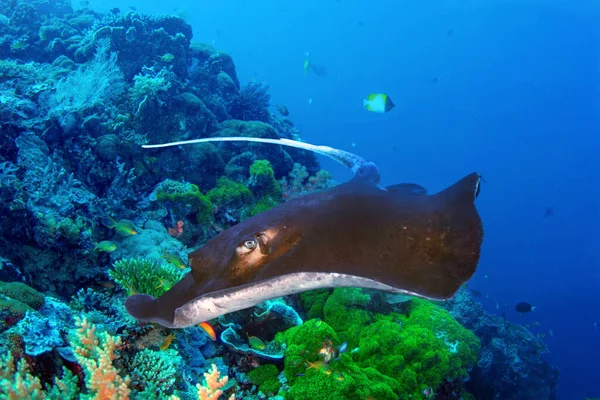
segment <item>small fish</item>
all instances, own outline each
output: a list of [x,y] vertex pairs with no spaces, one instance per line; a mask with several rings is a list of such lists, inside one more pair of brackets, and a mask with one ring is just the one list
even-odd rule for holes
[[176,335],[172,333],[173,334],[169,334],[165,339],[163,343],[160,347],[161,350],[165,350],[169,348]]
[[431,387],[427,387],[423,392],[423,395],[428,399],[433,399],[435,396],[435,394],[432,388]]
[[169,253],[165,251],[163,255],[162,256],[167,262],[168,263],[172,264],[176,267],[182,269],[188,268],[187,267],[187,265],[183,259],[176,253]]
[[437,77],[433,77],[430,79],[430,83],[438,83],[440,81],[440,77],[436,76]]
[[160,57],[160,60],[163,62],[169,63],[172,62],[175,57],[173,54],[169,53],[166,53]]
[[111,281],[103,281],[102,283],[101,281],[101,286],[107,289],[113,289],[117,286]]
[[246,333],[250,346],[255,349],[260,350],[261,350],[265,349],[266,345],[261,339],[255,336],[248,336],[248,333]]
[[453,34],[453,29],[448,29],[446,33],[447,36],[452,36]]
[[318,328],[322,325],[322,320],[319,318],[317,318],[315,322],[315,328],[319,329]]
[[345,378],[343,374],[339,371],[333,371],[331,375],[333,378],[339,381],[341,381],[345,380]]
[[304,75],[307,76],[310,64],[310,62],[307,58],[304,62]]
[[515,306],[515,310],[520,313],[527,313],[535,310],[536,307],[531,305],[531,304],[524,302],[520,302]]
[[313,99],[311,98],[308,99],[308,103],[310,106],[313,102]]
[[277,109],[279,113],[283,116],[287,116],[289,115],[289,111],[287,107],[285,105],[281,104],[277,104]]
[[482,292],[477,289],[471,288],[473,289],[470,289],[471,292],[473,296],[478,298],[482,297]]
[[544,213],[544,217],[545,219],[554,215],[554,212],[552,207],[547,207]]
[[391,99],[388,95],[376,93],[368,95],[366,99],[363,99],[363,105],[366,110],[373,112],[380,113],[384,113],[388,112],[395,107]]
[[553,334],[554,334],[552,329],[549,329],[548,334],[549,332],[549,336],[553,336]]
[[131,221],[125,220],[116,221],[109,217],[103,217],[100,222],[106,227],[110,229],[115,229],[116,232],[124,236],[130,236],[135,235],[139,233],[136,229]]
[[323,360],[319,360],[314,362],[311,362],[307,360],[304,361],[308,364],[308,366],[305,370],[311,369],[315,369],[320,370],[331,373],[329,370],[329,365],[325,362]]
[[496,309],[498,310],[500,307],[498,302],[496,300]]
[[95,249],[96,251],[109,253],[117,249],[117,248],[116,244],[110,241],[102,241],[98,243],[97,242]]
[[163,288],[165,292],[166,291],[169,291],[172,286],[171,282],[167,280],[163,280],[162,278],[158,278],[159,282],[159,283],[156,287],[155,285],[155,289]]
[[329,75],[325,66],[316,64],[311,62],[310,64],[310,68],[316,76],[321,77],[326,77]]
[[338,347],[338,351],[340,354],[346,351],[348,347],[348,344],[349,343],[345,342],[343,343]]
[[214,341],[216,341],[216,333],[212,325],[207,322],[203,322],[197,325]]

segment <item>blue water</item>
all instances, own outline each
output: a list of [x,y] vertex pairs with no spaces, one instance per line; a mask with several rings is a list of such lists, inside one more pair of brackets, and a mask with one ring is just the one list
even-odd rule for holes
[[[600,139],[600,5],[591,1],[458,1],[361,1],[351,0],[263,1],[129,1],[107,1],[91,6],[104,11],[116,6],[125,11],[130,4],[145,13],[180,13],[194,28],[194,40],[206,42],[232,55],[242,84],[253,79],[269,83],[273,101],[288,105],[291,120],[301,129],[305,140],[351,150],[379,163],[386,184],[417,181],[435,192],[473,170],[482,173],[486,181],[478,202],[487,232],[480,267],[470,285],[483,293],[481,300],[489,310],[523,324],[540,323],[531,327],[532,332],[545,334],[550,351],[546,359],[561,368],[560,400],[600,397],[596,380],[600,373],[600,329],[593,329],[593,321],[600,321],[600,189],[598,184]],[[373,92],[387,93],[397,106],[388,114],[374,114],[362,109],[362,97]],[[304,75],[303,66],[306,51],[312,61],[327,68],[328,76]],[[538,307],[533,313],[520,317],[512,308],[522,300]],[[348,173],[322,159],[340,181]],[[544,218],[545,210],[551,206],[555,215]]]

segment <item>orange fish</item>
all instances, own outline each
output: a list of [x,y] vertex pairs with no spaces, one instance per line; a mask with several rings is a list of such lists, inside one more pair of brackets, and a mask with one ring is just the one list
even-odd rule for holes
[[216,341],[216,334],[214,328],[207,322],[203,322],[198,325],[213,341]]

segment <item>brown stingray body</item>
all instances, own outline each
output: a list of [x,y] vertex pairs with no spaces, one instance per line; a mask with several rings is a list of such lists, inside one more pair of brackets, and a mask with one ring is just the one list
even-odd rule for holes
[[[394,292],[401,292],[434,299],[446,299],[452,297],[463,283],[472,277],[477,267],[483,236],[482,224],[474,203],[479,190],[480,176],[474,172],[437,194],[429,195],[418,185],[397,185],[386,190],[370,182],[355,179],[331,189],[292,200],[242,222],[218,235],[188,256],[192,272],[157,300],[147,295],[134,295],[127,300],[127,308],[131,315],[141,320],[156,321],[168,326],[180,327],[201,316],[197,313],[185,323],[176,321],[176,312],[195,306],[195,314],[202,304],[210,304],[208,316],[222,315],[253,303],[250,299],[238,307],[234,300],[236,291],[245,290],[252,299],[262,300],[302,291],[308,279],[323,279],[323,286],[344,286],[373,287]],[[320,286],[309,282],[308,288]]]

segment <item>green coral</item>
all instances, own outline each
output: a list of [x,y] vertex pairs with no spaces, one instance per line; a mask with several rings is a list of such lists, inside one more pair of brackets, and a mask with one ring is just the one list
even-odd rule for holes
[[167,179],[159,184],[156,190],[156,200],[164,202],[169,202],[174,209],[175,213],[186,215],[192,213],[196,215],[196,219],[199,224],[205,224],[211,221],[213,213],[213,205],[208,197],[202,194],[197,185],[170,180]]
[[208,198],[215,204],[219,206],[238,208],[252,201],[253,197],[251,192],[247,187],[240,183],[234,181],[225,177],[222,177],[218,179],[216,187],[210,190],[207,194]]
[[24,283],[18,282],[0,282],[0,295],[16,300],[23,303],[36,310],[38,310],[45,304],[45,296]]
[[[461,380],[468,376],[468,371],[476,362],[480,348],[479,340],[473,333],[464,328],[445,310],[426,300],[413,298],[403,314],[394,312],[385,315],[371,310],[371,297],[359,288],[337,288],[330,294],[326,291],[302,294],[301,298],[304,306],[312,316],[322,316],[323,320],[313,319],[298,327],[292,328],[278,335],[276,339],[286,345],[285,372],[291,387],[285,399],[363,399],[369,396],[379,399],[409,399],[422,398],[424,389],[431,387],[435,390],[445,380]],[[329,348],[331,359],[327,364],[314,362],[323,359],[323,348]],[[348,350],[340,355],[337,349],[341,342],[348,342]]]
[[165,398],[173,392],[176,381],[177,371],[181,368],[183,361],[181,357],[177,351],[172,349],[157,351],[149,349],[145,349],[136,353],[130,365],[133,380],[139,383],[144,388],[135,397],[142,399],[156,400]]
[[254,195],[258,198],[270,197],[274,199],[280,199],[282,192],[279,182],[275,179],[274,172],[270,162],[267,160],[256,160],[250,167],[250,178],[249,185]]
[[277,393],[280,387],[280,384],[278,379],[279,371],[275,365],[270,364],[266,364],[258,367],[248,373],[248,376],[252,384],[258,386],[260,391],[266,395],[271,396]]
[[45,303],[45,296],[34,289],[21,282],[0,282],[0,332],[24,318],[27,312],[32,312],[41,308]]
[[319,289],[301,293],[300,298],[307,315],[308,319],[319,318],[323,318],[323,312],[324,306],[327,300],[332,293],[330,289]]
[[266,197],[261,199],[249,210],[248,216],[250,217],[256,215],[257,215],[270,209],[278,205],[279,203],[271,198],[270,197]]
[[137,293],[149,294],[158,298],[172,287],[176,283],[183,278],[184,272],[168,264],[158,264],[152,261],[141,258],[124,258],[113,263],[113,269],[109,271],[109,277],[126,290],[129,295]]
[[279,204],[282,194],[281,186],[275,178],[273,169],[269,160],[255,160],[249,168],[250,176],[248,185],[254,196],[258,200],[254,206],[249,211],[248,216],[253,216],[259,214],[272,208]]

